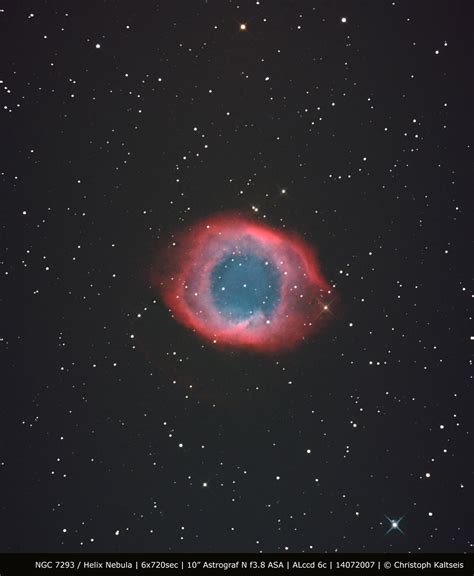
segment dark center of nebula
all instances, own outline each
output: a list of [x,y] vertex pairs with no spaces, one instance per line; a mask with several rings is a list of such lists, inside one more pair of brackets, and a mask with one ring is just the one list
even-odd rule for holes
[[277,306],[280,299],[280,275],[277,269],[272,263],[253,254],[236,255],[230,254],[217,263],[211,274],[211,290],[214,303],[219,313],[237,321],[246,320],[261,311],[266,317],[270,315]]

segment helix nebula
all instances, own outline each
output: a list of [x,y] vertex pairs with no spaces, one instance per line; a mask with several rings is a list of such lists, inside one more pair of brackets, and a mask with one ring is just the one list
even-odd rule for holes
[[247,348],[262,352],[273,352],[294,347],[323,326],[332,315],[330,306],[336,295],[322,274],[314,250],[299,235],[271,227],[243,216],[224,213],[200,221],[176,236],[173,245],[161,251],[152,270],[152,284],[160,290],[163,300],[177,320],[214,345]]

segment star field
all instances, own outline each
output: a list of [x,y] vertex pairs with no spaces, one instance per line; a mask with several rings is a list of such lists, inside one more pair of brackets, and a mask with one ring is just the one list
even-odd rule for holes
[[[286,552],[463,552],[472,550],[472,283],[471,251],[472,157],[471,3],[464,1],[349,1],[218,0],[68,3],[40,0],[0,3],[1,50],[0,113],[2,130],[0,247],[2,395],[0,402],[0,552]],[[149,278],[159,249],[180,251],[179,230],[189,230],[195,222],[227,209],[302,238],[316,250],[323,274],[333,291],[321,304],[320,319],[330,319],[320,332],[306,336],[293,349],[261,355],[257,350],[221,349],[178,321]],[[211,277],[214,303],[224,317],[248,319],[254,312],[271,315],[279,302],[280,271],[257,254],[243,253],[222,260]]]

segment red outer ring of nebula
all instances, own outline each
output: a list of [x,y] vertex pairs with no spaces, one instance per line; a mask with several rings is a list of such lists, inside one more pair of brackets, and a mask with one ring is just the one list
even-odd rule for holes
[[[163,300],[177,320],[214,345],[254,349],[263,352],[273,352],[294,347],[325,324],[330,316],[329,304],[336,298],[332,288],[322,274],[314,249],[297,234],[277,229],[247,217],[232,213],[216,214],[200,221],[176,236],[173,243],[160,252],[151,274],[152,285],[159,289]],[[270,317],[259,313],[246,320],[232,321],[221,314],[214,305],[211,290],[211,274],[214,267],[224,258],[236,251],[243,253],[249,252],[271,261],[280,273],[280,300]]]

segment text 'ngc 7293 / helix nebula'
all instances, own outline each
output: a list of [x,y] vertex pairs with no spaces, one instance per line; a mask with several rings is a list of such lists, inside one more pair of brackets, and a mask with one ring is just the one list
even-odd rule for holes
[[219,214],[198,222],[177,236],[173,245],[162,250],[152,271],[152,283],[160,290],[163,299],[176,319],[213,344],[252,349],[264,352],[273,352],[294,347],[325,324],[331,315],[330,305],[335,299],[334,291],[322,275],[314,250],[298,235],[274,228],[237,214]]

